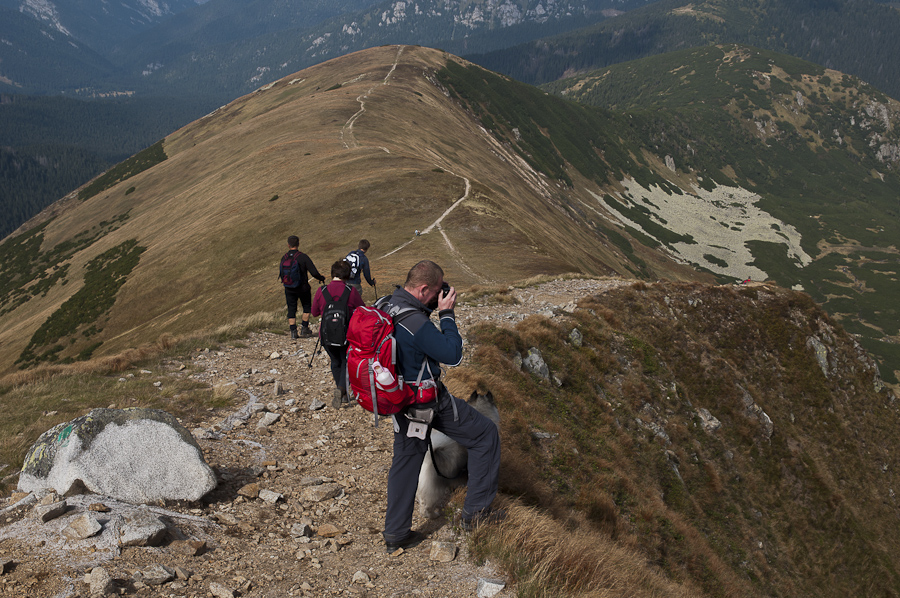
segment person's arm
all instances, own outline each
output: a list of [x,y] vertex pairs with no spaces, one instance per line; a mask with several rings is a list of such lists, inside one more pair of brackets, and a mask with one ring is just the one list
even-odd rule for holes
[[419,350],[435,361],[451,366],[457,366],[462,361],[462,339],[455,322],[455,318],[451,310],[448,315],[441,315],[441,329],[439,330],[428,320],[414,335],[415,345]]
[[375,280],[371,278],[370,272],[369,261],[365,256],[364,259],[362,269],[363,274],[367,283],[371,286],[375,286]]
[[324,310],[325,302],[324,296],[322,292],[322,286],[318,289],[317,289],[312,303],[311,310],[311,316],[318,317],[322,315]]
[[313,263],[310,257],[306,254],[304,254],[308,272],[312,275],[313,278],[317,279],[320,283],[325,281],[325,277],[320,274]]

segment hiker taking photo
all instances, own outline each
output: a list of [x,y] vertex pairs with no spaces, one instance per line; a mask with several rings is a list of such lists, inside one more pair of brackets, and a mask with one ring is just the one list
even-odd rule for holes
[[369,261],[366,255],[371,243],[365,239],[359,241],[357,250],[351,252],[344,258],[350,266],[349,284],[355,288],[362,297],[362,287],[361,282],[363,276],[371,287],[375,287],[376,281],[371,277],[370,270]]
[[326,286],[322,286],[317,290],[312,304],[311,315],[316,317],[321,316],[319,327],[319,339],[330,359],[330,366],[335,385],[332,407],[339,410],[342,405],[352,406],[349,400],[346,377],[347,363],[347,333],[349,321],[354,309],[365,305],[358,291],[347,282],[350,275],[350,264],[343,260],[339,260],[332,265],[331,270],[332,281]]
[[[312,337],[309,325],[311,302],[311,288],[308,281],[309,274],[322,283],[326,280],[318,271],[309,256],[299,250],[299,238],[295,235],[290,235],[287,241],[289,250],[281,259],[278,276],[284,288],[288,314],[288,322],[292,339]],[[302,306],[301,329],[299,335],[296,324],[296,315],[298,303]]]
[[[387,506],[383,536],[389,553],[417,545],[425,538],[421,532],[411,530],[419,473],[428,448],[431,428],[437,430],[468,449],[468,488],[462,512],[462,527],[469,532],[478,524],[499,521],[503,515],[502,511],[491,511],[491,505],[497,493],[500,458],[500,440],[497,426],[465,401],[454,397],[441,382],[441,362],[454,367],[462,360],[462,339],[455,320],[456,290],[443,282],[443,269],[435,263],[427,260],[418,263],[409,271],[405,284],[377,306],[393,317],[397,356],[397,369],[407,384],[418,388],[415,402],[392,416],[394,432],[393,457],[388,479]],[[437,308],[440,325],[434,324],[429,317]],[[418,395],[430,393],[430,402],[420,402]]]

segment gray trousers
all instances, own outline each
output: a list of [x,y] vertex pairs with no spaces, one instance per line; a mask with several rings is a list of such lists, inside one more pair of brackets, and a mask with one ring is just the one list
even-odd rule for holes
[[[453,397],[442,384],[432,426],[468,449],[468,486],[462,517],[469,517],[489,507],[497,494],[500,459],[500,440],[498,427],[489,419],[460,399]],[[393,459],[388,478],[388,497],[383,536],[387,542],[402,541],[410,533],[420,468],[427,452],[428,441],[407,437],[408,421],[401,413],[395,417],[400,429],[394,433]],[[455,403],[459,418],[454,422],[454,410],[451,401]]]

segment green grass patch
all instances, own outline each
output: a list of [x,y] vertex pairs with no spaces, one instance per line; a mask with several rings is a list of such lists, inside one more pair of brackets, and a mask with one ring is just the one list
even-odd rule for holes
[[164,140],[161,140],[115,166],[95,179],[79,191],[78,198],[84,201],[110,188],[118,183],[134,176],[164,161],[167,157],[163,146]]

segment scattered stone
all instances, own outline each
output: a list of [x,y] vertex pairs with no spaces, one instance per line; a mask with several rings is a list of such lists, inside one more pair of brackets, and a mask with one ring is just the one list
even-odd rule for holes
[[235,594],[233,590],[222,584],[216,582],[212,582],[209,586],[210,593],[217,598],[234,598]]
[[15,565],[15,561],[11,559],[5,558],[0,557],[0,575],[4,575],[11,571],[14,565]]
[[531,347],[523,361],[523,369],[527,372],[537,375],[546,380],[549,380],[549,369],[542,357],[540,350],[535,347]]
[[258,428],[267,428],[273,424],[281,418],[280,414],[276,413],[269,412],[264,414],[260,420],[257,425]]
[[256,402],[248,404],[248,410],[251,415],[254,414],[265,411],[267,409],[263,403]]
[[42,434],[26,455],[18,486],[20,491],[31,491],[50,487],[60,494],[67,494],[78,479],[90,491],[130,503],[139,504],[163,500],[198,500],[216,486],[215,474],[203,459],[202,451],[190,433],[171,414],[158,410],[138,408],[123,409],[95,409],[86,415],[58,425]]
[[101,525],[90,513],[85,513],[72,519],[66,528],[63,529],[63,534],[71,540],[82,540],[93,536],[99,533],[102,529]]
[[698,415],[701,420],[701,426],[706,432],[711,433],[719,429],[722,425],[720,421],[716,418],[705,408],[700,408],[698,411]]
[[174,568],[175,574],[177,578],[182,580],[187,581],[193,576],[193,571],[184,568],[179,566]]
[[505,588],[505,581],[498,579],[479,578],[478,581],[476,590],[478,598],[491,598],[501,591]]
[[17,491],[11,493],[10,500],[10,504],[15,504],[22,500],[30,495],[30,492],[23,492]]
[[91,503],[88,508],[90,511],[103,513],[110,512],[111,509],[103,503],[98,502],[96,503]]
[[267,503],[274,504],[283,499],[283,495],[279,493],[266,489],[261,489],[258,494],[259,498]]
[[192,557],[198,556],[205,552],[207,546],[205,541],[195,539],[190,540],[180,540],[174,541],[170,544],[170,548],[177,553]]
[[119,546],[157,546],[162,542],[167,529],[162,520],[145,509],[140,509],[129,513],[123,517],[119,540]]
[[238,521],[236,517],[229,513],[224,512],[220,512],[213,515],[213,518],[221,524],[231,526],[237,525]]
[[354,574],[352,578],[352,583],[365,584],[370,583],[371,580],[368,574],[361,570],[357,570]]
[[238,495],[253,499],[257,498],[259,496],[260,488],[259,483],[254,482],[246,485],[240,488],[237,492]]
[[583,343],[583,336],[581,332],[576,328],[574,328],[569,335],[569,339],[572,344],[577,347],[581,347]]
[[296,523],[291,528],[291,532],[292,536],[297,537],[311,537],[314,533],[310,525],[306,523]]
[[275,351],[270,354],[269,359],[276,360],[281,358],[281,355],[276,351]]
[[275,402],[271,402],[266,405],[268,411],[272,412],[276,412],[279,408],[277,403]]
[[314,411],[323,409],[325,407],[325,403],[320,400],[321,399],[315,398],[311,403],[309,409]]
[[304,488],[301,494],[301,500],[312,502],[319,502],[339,496],[342,493],[343,489],[340,485],[336,484],[321,484],[323,485],[311,486]]
[[45,523],[62,515],[66,512],[68,506],[66,500],[63,500],[49,504],[40,504],[34,508],[35,516],[41,521]]
[[175,576],[174,570],[160,564],[155,564],[146,569],[141,572],[143,583],[150,586],[156,586],[165,584],[173,580]]
[[321,477],[322,476],[315,477],[311,477],[307,476],[300,479],[300,486],[304,487],[308,486],[321,485],[321,484],[333,481],[331,478]]
[[278,380],[276,380],[273,387],[273,394],[276,396],[283,395],[285,391],[282,382]]
[[38,502],[38,506],[44,506],[59,502],[61,500],[62,500],[58,493],[51,491],[44,495]]
[[343,528],[339,527],[332,524],[324,524],[319,527],[317,532],[319,536],[327,538],[332,538],[341,535],[347,531]]
[[445,563],[453,561],[455,559],[457,552],[457,546],[451,542],[447,542],[433,541],[431,545],[430,560]]
[[90,581],[89,583],[91,595],[95,595],[103,596],[112,592],[113,590],[113,579],[106,569],[102,567],[94,567],[90,574]]
[[284,403],[286,407],[291,407],[296,403],[296,399],[290,398],[292,399],[287,399]]

